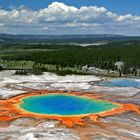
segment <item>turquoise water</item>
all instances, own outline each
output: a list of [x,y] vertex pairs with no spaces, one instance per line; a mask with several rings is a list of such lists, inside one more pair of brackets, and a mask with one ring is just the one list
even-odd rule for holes
[[39,114],[58,115],[66,115],[66,116],[71,115],[75,115],[92,114],[99,113],[105,111],[111,110],[114,108],[119,108],[120,106],[116,104],[114,104],[110,102],[97,100],[86,97],[82,97],[73,95],[65,94],[61,94],[57,93],[59,94],[51,94],[45,95],[33,96],[27,97],[22,99],[23,103],[20,104],[20,107],[25,110],[31,112]]
[[140,88],[140,81],[138,81],[131,79],[114,79],[110,81],[101,82],[97,85],[101,86],[114,87],[135,87]]

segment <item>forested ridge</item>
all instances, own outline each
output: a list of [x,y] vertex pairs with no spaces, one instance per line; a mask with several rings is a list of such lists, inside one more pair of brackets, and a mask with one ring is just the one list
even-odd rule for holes
[[[6,55],[2,56],[3,61],[4,60],[13,60],[17,61],[21,60],[30,61],[34,61],[35,63],[44,64],[50,64],[55,65],[58,67],[73,67],[77,66],[81,67],[85,65],[97,67],[103,69],[110,69],[114,70],[115,68],[114,62],[120,61],[124,62],[125,66],[125,71],[128,71],[130,67],[136,68],[140,68],[140,41],[131,41],[129,42],[115,42],[100,46],[93,46],[83,47],[70,45],[54,44],[47,45],[43,44],[32,44],[28,45],[22,44],[18,44],[13,47],[13,50],[22,49],[14,54],[14,50],[11,54],[9,53]],[[35,51],[35,49],[40,49],[42,50]],[[33,49],[29,52],[28,49]],[[48,50],[43,50],[46,49]]]

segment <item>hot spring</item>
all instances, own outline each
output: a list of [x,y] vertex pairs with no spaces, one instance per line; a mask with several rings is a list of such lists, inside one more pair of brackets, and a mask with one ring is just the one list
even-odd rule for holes
[[104,81],[99,83],[98,85],[100,86],[115,87],[135,87],[140,88],[140,81],[131,79],[114,79],[110,81]]
[[7,122],[7,121],[11,121],[18,118],[29,117],[39,118],[52,120],[56,120],[60,121],[60,124],[65,125],[68,127],[73,127],[73,125],[78,125],[82,126],[86,124],[88,122],[83,118],[88,118],[93,122],[99,122],[99,118],[108,116],[122,113],[126,111],[132,111],[137,113],[140,114],[140,112],[139,107],[133,104],[126,104],[109,101],[105,100],[102,98],[93,93],[92,94],[87,92],[83,93],[77,92],[53,91],[43,90],[32,92],[31,92],[27,94],[27,93],[15,96],[8,99],[2,100],[0,100],[0,106],[1,104],[0,111],[0,121]]
[[74,116],[90,114],[98,114],[103,112],[110,111],[117,108],[120,108],[120,105],[108,101],[104,101],[82,96],[78,96],[69,94],[53,93],[54,94],[49,94],[33,96],[29,96],[22,99],[20,104],[19,107],[26,111],[31,112],[37,114],[49,115],[68,116]]

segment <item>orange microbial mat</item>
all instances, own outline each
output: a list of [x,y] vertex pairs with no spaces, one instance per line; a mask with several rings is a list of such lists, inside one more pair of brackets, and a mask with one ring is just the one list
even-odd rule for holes
[[0,100],[0,122],[9,121],[19,118],[27,117],[31,117],[47,119],[54,120],[59,120],[61,124],[68,126],[66,127],[71,127],[74,125],[85,125],[87,122],[85,118],[89,118],[92,123],[101,121],[99,119],[103,117],[109,116],[111,115],[120,114],[126,111],[132,111],[137,113],[140,114],[140,110],[139,110],[138,106],[137,106],[133,104],[126,104],[109,101],[101,99],[101,97],[96,94],[92,93],[71,92],[61,91],[57,91],[39,90],[41,91],[36,91],[15,96],[8,99],[6,99]]

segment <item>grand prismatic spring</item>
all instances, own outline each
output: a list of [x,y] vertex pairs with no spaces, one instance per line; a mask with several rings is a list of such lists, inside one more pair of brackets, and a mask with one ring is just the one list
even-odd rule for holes
[[89,118],[94,122],[98,122],[100,117],[105,117],[110,115],[119,114],[126,111],[132,111],[136,112],[140,115],[140,112],[137,106],[132,104],[122,104],[110,101],[102,100],[101,98],[100,100],[98,96],[93,96],[93,94],[89,93],[72,92],[56,91],[48,91],[44,90],[46,91],[38,91],[30,93],[28,93],[20,95],[4,100],[0,100],[0,121],[11,121],[11,120],[23,117],[31,117],[42,118],[58,120],[63,124],[71,128],[74,124],[83,125],[87,122],[83,119],[85,118]]

